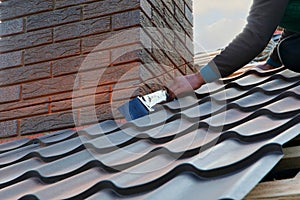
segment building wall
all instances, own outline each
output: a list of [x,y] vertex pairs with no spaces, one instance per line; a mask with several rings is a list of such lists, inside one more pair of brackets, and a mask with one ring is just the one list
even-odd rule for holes
[[77,126],[82,126],[104,120],[121,117],[116,108],[134,96],[152,91],[160,88],[176,75],[191,73],[194,69],[186,63],[193,62],[192,0],[67,0],[11,0],[0,3],[0,37],[0,139],[28,137]]

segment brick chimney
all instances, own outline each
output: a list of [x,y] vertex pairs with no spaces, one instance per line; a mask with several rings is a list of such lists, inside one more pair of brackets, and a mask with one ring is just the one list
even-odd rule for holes
[[192,0],[27,0],[11,0],[0,3],[0,37],[0,139],[4,140],[23,137],[30,137],[77,126],[83,126],[109,119],[117,119],[122,117],[115,109],[134,96],[157,90],[177,75],[190,73],[194,70],[191,64],[193,60],[193,31]]

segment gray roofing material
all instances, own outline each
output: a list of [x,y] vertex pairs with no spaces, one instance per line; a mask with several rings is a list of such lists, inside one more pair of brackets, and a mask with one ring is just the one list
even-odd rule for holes
[[300,134],[300,120],[300,75],[283,68],[265,72],[253,69],[237,77],[224,80],[225,85],[218,82],[207,84],[196,91],[194,95],[189,95],[172,102],[159,106],[157,111],[148,116],[120,125],[111,120],[87,128],[79,132],[68,130],[30,140],[22,140],[0,145],[0,199],[64,199],[68,198],[79,199],[183,199],[241,199],[270,171],[283,156],[281,149],[282,145]]

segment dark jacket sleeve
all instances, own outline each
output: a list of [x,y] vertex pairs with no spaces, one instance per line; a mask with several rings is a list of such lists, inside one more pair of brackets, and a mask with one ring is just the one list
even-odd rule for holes
[[284,15],[285,10],[288,4],[289,0],[254,0],[247,18],[247,23],[242,32],[218,55],[211,61],[200,70],[200,72],[206,82],[211,82],[221,77],[225,77],[231,74],[248,63],[256,57],[267,45],[277,27],[281,21]]

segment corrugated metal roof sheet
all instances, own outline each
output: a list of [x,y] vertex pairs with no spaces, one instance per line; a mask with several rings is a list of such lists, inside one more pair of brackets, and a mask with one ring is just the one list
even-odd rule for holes
[[218,82],[207,84],[195,91],[195,95],[184,96],[178,100],[159,106],[157,111],[150,115],[119,126],[115,121],[107,121],[80,131],[64,131],[32,140],[22,140],[0,145],[0,198],[5,199],[30,198],[47,199],[83,198],[94,199],[221,199],[227,198],[234,199],[241,199],[270,171],[283,155],[280,147],[286,142],[299,135],[300,103],[300,75],[285,69],[279,69],[265,72],[253,69],[237,77],[224,80],[225,85]]

